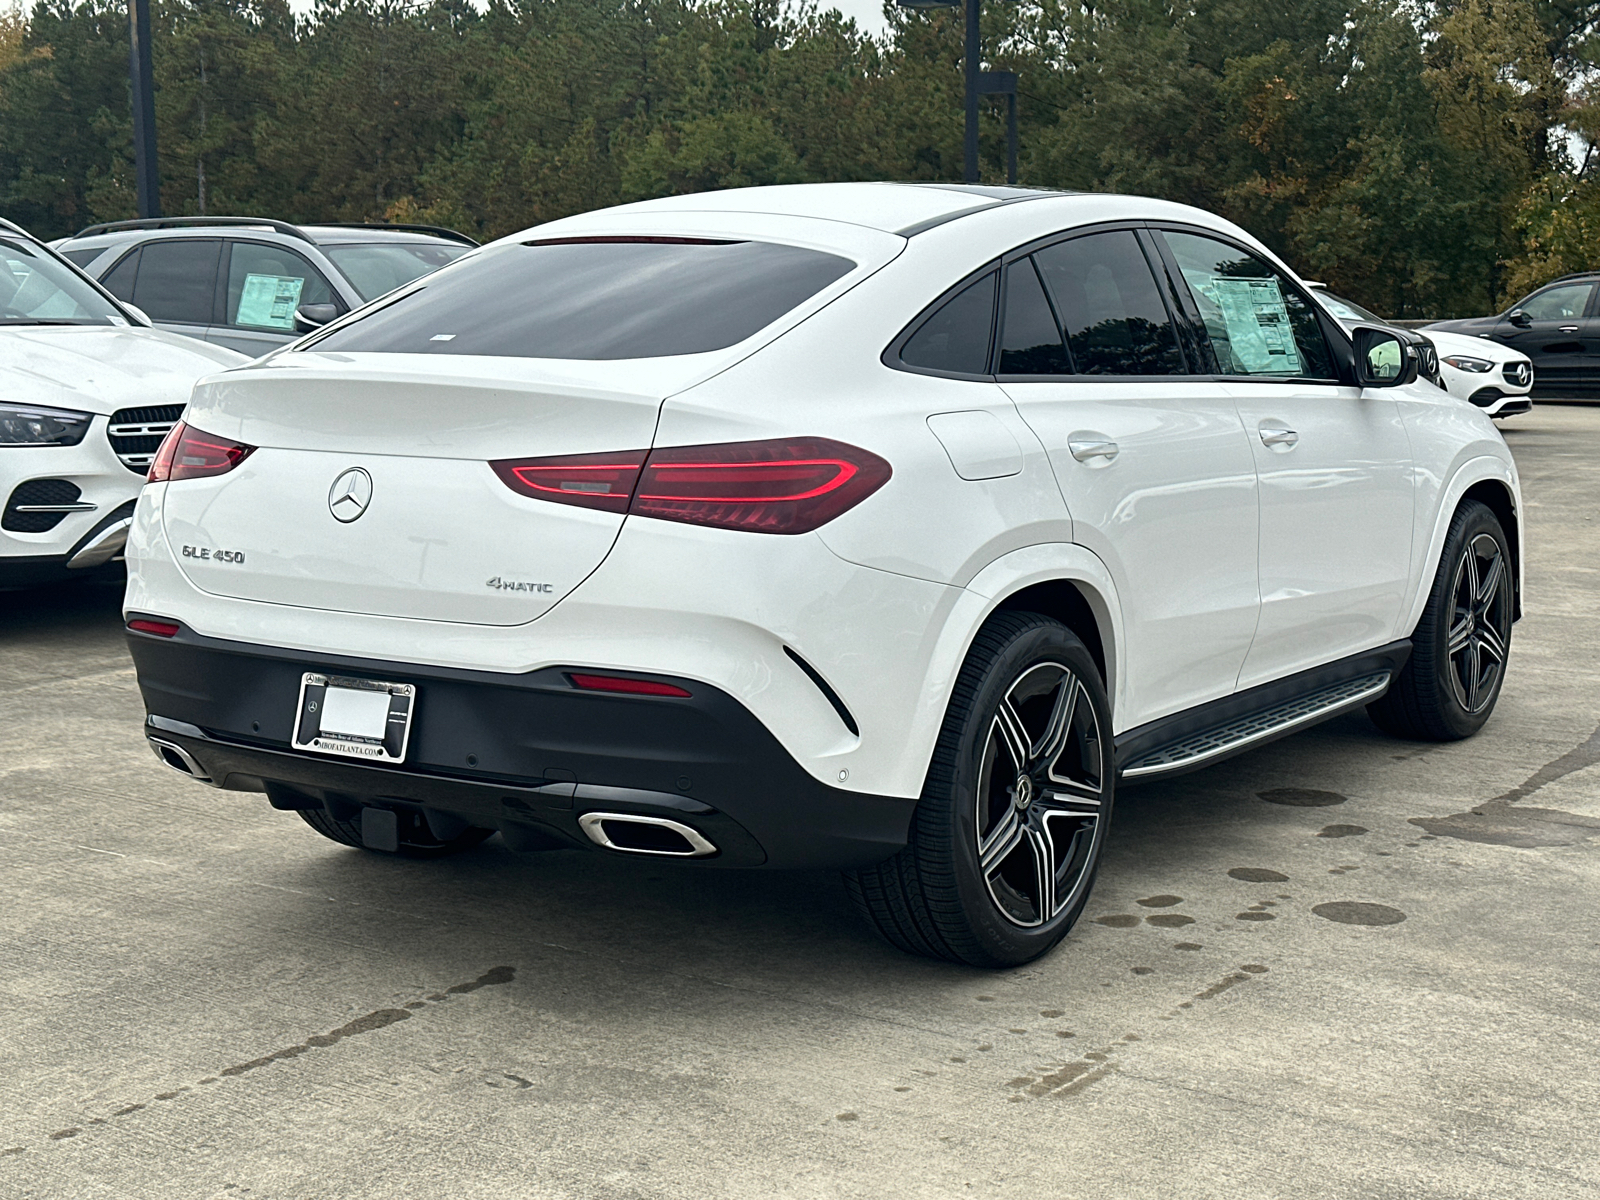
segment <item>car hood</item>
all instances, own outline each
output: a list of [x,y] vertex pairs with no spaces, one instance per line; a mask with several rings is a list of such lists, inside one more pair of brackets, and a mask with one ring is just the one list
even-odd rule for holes
[[1525,354],[1486,337],[1474,336],[1430,326],[1417,330],[1432,341],[1441,356],[1451,354],[1477,357],[1497,363],[1514,362],[1528,358]]
[[245,355],[196,339],[144,327],[80,326],[0,326],[0,399],[107,415],[121,408],[154,405],[186,404],[197,379],[250,361]]
[[1447,333],[1475,339],[1484,338],[1492,334],[1499,321],[1498,316],[1458,319],[1433,323],[1422,327],[1419,331],[1428,334],[1431,338],[1436,333]]

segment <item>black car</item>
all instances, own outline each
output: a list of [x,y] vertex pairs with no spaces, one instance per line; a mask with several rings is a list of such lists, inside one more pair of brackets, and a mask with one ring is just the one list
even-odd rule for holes
[[1499,315],[1434,323],[1424,329],[1484,337],[1524,352],[1534,363],[1534,394],[1600,391],[1600,301],[1596,295],[1600,272],[1587,272],[1561,277],[1530,294]]

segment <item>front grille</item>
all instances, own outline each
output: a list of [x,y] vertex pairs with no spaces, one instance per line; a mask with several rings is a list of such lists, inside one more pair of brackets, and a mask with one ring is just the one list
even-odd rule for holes
[[181,416],[184,410],[183,404],[120,409],[109,417],[107,436],[113,450],[119,459],[129,470],[142,475],[147,473],[152,460],[166,434]]
[[23,533],[42,533],[53,529],[67,514],[63,512],[38,512],[18,511],[19,507],[41,505],[69,505],[77,503],[82,492],[77,486],[65,480],[55,479],[37,479],[22,483],[11,494],[0,517],[0,527],[7,531]]
[[1507,382],[1519,387],[1531,385],[1533,374],[1531,364],[1525,360],[1518,362],[1510,362],[1503,365],[1502,370],[1503,377]]

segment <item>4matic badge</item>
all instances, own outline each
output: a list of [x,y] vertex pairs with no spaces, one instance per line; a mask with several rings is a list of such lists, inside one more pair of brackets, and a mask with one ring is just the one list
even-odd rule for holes
[[536,582],[516,581],[505,579],[498,575],[486,581],[487,588],[505,591],[549,594],[553,592],[553,585],[549,583]]

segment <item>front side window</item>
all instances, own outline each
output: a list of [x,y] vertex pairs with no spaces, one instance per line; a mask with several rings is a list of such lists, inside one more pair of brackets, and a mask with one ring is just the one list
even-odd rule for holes
[[1240,376],[1263,375],[1331,379],[1337,376],[1313,306],[1286,279],[1256,256],[1212,237],[1168,231],[1164,235],[1200,313],[1220,374]]
[[259,243],[235,242],[231,250],[228,274],[227,324],[241,328],[293,333],[295,310],[303,305],[318,304],[337,304],[338,300],[328,283],[310,263],[297,253],[278,246]]
[[514,244],[483,251],[426,278],[420,287],[311,343],[316,350],[431,353],[594,360],[609,360],[684,355],[724,349],[753,335],[852,270],[856,263],[831,253],[767,242],[643,237],[587,237]]
[[1033,255],[1061,320],[1076,372],[1093,375],[1164,375],[1184,373],[1185,366],[1169,314],[1161,298],[1155,278],[1132,231],[1115,231],[1079,237],[1044,248]]
[[386,243],[326,245],[322,247],[324,253],[345,276],[363,300],[372,300],[453,262],[472,248],[465,245],[390,242]]
[[997,288],[997,273],[992,271],[951,297],[930,315],[907,341],[900,354],[900,360],[908,366],[959,374],[983,374],[987,372]]
[[126,324],[126,320],[114,305],[83,279],[39,247],[22,238],[0,237],[0,325],[75,324]]
[[1529,297],[1520,307],[1527,316],[1534,320],[1570,320],[1582,317],[1587,308],[1593,285],[1587,283],[1553,287]]

